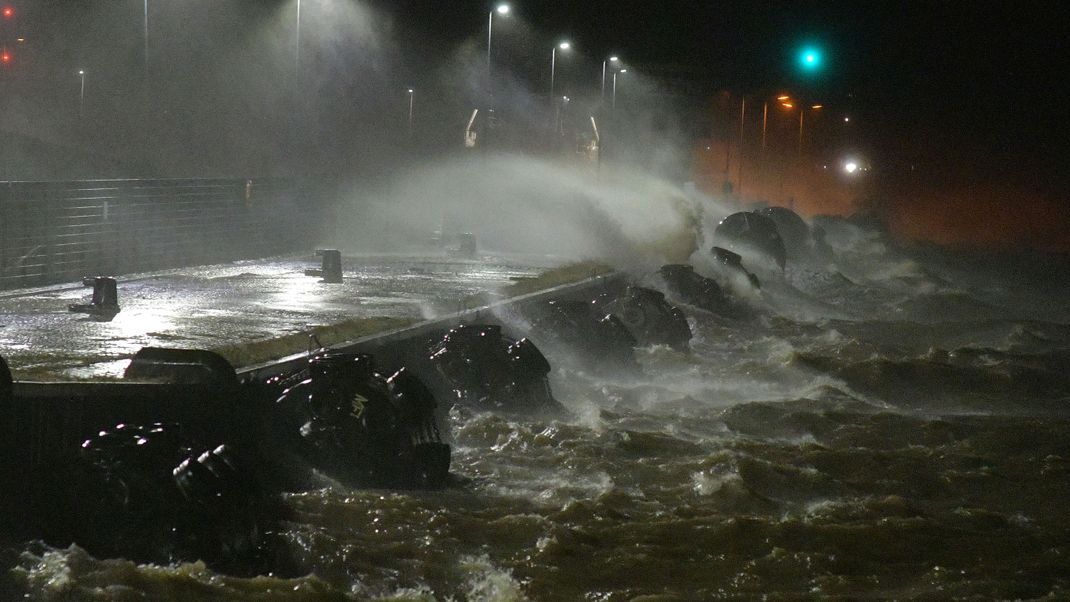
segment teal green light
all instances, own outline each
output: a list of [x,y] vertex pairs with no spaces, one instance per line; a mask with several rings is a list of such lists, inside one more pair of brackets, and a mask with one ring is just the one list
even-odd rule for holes
[[822,68],[823,60],[823,54],[820,49],[813,47],[805,47],[800,52],[798,58],[800,66],[804,71],[811,72],[816,72]]

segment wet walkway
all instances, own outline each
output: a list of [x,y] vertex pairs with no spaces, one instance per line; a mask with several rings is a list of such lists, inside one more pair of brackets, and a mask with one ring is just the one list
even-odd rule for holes
[[[144,345],[220,350],[289,336],[296,345],[314,328],[345,323],[366,329],[390,329],[465,309],[466,299],[476,294],[491,293],[519,279],[533,277],[563,262],[541,257],[486,257],[467,259],[438,255],[410,256],[360,256],[343,258],[344,283],[331,285],[304,274],[304,270],[318,267],[318,259],[306,255],[187,268],[118,278],[121,311],[109,322],[70,312],[67,305],[87,302],[92,290],[74,283],[39,289],[0,292],[0,353],[8,362],[16,380],[70,380],[120,377],[130,357]],[[278,348],[277,355],[300,351]]]

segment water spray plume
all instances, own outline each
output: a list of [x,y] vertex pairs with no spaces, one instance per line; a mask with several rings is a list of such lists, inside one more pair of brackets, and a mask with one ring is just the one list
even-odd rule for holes
[[[677,186],[655,177],[632,172],[604,169],[597,179],[592,172],[519,156],[502,156],[478,161],[452,161],[425,168],[409,176],[388,192],[371,195],[354,191],[352,218],[343,213],[336,236],[347,237],[349,245],[376,244],[395,246],[400,242],[425,240],[445,222],[450,227],[477,235],[481,249],[599,259],[621,267],[638,263],[650,266],[683,261],[696,250],[700,209]],[[382,239],[383,225],[391,225],[396,234]],[[398,229],[406,234],[396,237]]]

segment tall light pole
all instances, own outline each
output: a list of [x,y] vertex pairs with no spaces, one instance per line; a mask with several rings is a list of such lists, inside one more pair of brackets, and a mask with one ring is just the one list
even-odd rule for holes
[[616,95],[617,83],[617,75],[627,73],[627,69],[621,69],[613,73],[612,84],[611,104],[611,108],[615,110]]
[[[824,105],[818,104],[813,104],[808,107],[800,103],[799,110],[799,121],[797,147],[797,153],[800,158],[803,153],[804,127],[804,117],[807,109],[815,111],[822,109]],[[781,102],[781,106],[789,110],[793,109],[795,105],[787,95],[783,95],[776,98]]]
[[556,61],[556,52],[558,49],[567,50],[571,48],[570,42],[565,41],[553,47],[552,51],[551,66],[550,93],[551,98],[554,98]]
[[768,118],[768,100],[763,103],[762,133],[761,142],[761,153],[763,160],[766,150],[766,138]]
[[[803,131],[804,115],[806,111],[806,107],[800,105],[799,126],[798,155],[801,157],[803,153]],[[816,104],[809,107],[812,110],[820,110],[824,106],[820,104]]]
[[504,3],[498,5],[494,10],[490,11],[488,18],[487,54],[487,62],[486,66],[488,82],[488,86],[491,79],[491,53],[492,43],[493,21],[495,13],[504,16],[510,12],[510,6]]
[[81,119],[84,115],[84,102],[85,80],[85,73],[84,69],[80,69],[78,72],[80,79],[80,85],[79,108],[79,116]]
[[606,72],[607,66],[607,62],[616,65],[619,61],[619,56],[612,56],[603,61],[601,79],[601,102],[604,103],[605,97]]
[[570,42],[564,41],[553,47],[551,59],[550,97],[554,110],[554,115],[553,130],[558,131],[560,124],[560,104],[554,93],[555,87],[556,53],[558,49],[567,50],[571,47]]
[[744,134],[745,114],[746,102],[745,97],[741,97],[740,127],[739,140],[739,170],[737,194],[742,198],[743,178],[744,148]]
[[143,22],[144,40],[144,72],[147,76],[149,67],[149,32],[148,28],[149,24],[148,5],[148,0],[144,0],[144,18]]
[[[764,156],[766,148],[766,143],[768,107],[768,100],[763,105],[763,118],[762,141],[762,151]],[[790,96],[786,94],[781,94],[776,97],[777,101],[790,108]]]
[[414,97],[414,89],[410,87],[407,91],[409,96],[408,117],[408,133],[411,138],[413,131],[413,119]]
[[300,67],[300,43],[301,21],[301,0],[297,0],[296,7],[295,39],[295,72],[299,73]]

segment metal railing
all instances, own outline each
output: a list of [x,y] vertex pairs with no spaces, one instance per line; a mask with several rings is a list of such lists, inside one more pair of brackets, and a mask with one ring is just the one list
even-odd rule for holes
[[310,247],[310,234],[322,205],[323,197],[305,182],[294,180],[189,179],[185,180],[113,180],[53,182],[0,182],[0,289],[20,288],[70,281],[96,275],[112,275],[273,255]]

